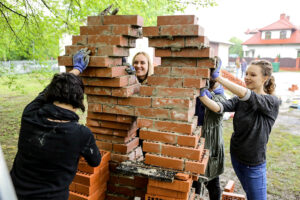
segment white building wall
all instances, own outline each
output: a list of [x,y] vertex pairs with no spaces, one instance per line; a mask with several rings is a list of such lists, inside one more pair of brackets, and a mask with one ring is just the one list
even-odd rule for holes
[[300,44],[297,45],[256,45],[246,46],[248,45],[243,45],[243,50],[246,51],[254,50],[254,57],[259,57],[257,56],[264,57],[268,57],[275,58],[279,53],[281,58],[285,57],[292,58],[297,58],[297,51],[300,50]]
[[222,61],[222,65],[223,67],[228,66],[229,66],[229,59],[228,61],[229,55],[229,49],[230,45],[221,43],[219,43],[218,52],[218,56],[220,57]]

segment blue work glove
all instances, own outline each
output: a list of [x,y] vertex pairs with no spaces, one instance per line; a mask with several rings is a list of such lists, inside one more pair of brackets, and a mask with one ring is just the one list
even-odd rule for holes
[[222,85],[219,85],[213,92],[216,94],[220,94],[224,95],[224,89]]
[[89,58],[90,50],[87,49],[89,48],[83,48],[85,49],[80,49],[73,57],[73,63],[74,69],[78,69],[81,73],[85,70],[89,62]]
[[122,57],[122,64],[123,66],[127,66],[128,67],[124,70],[129,74],[132,75],[136,74],[136,71],[134,67],[128,63],[127,62],[125,57]]
[[200,97],[202,97],[206,95],[207,97],[211,99],[212,97],[211,93],[206,89],[208,88],[201,88],[200,91]]
[[212,79],[215,79],[219,77],[220,75],[220,70],[222,63],[221,59],[219,57],[217,60],[216,67],[213,71],[211,75]]

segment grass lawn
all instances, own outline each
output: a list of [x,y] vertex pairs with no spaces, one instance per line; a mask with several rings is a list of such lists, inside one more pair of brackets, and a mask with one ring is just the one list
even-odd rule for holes
[[[17,149],[17,144],[21,117],[24,107],[38,95],[50,81],[53,73],[34,73],[22,75],[8,76],[0,76],[0,143],[9,169],[11,168]],[[295,199],[300,196],[300,181],[299,177],[300,171],[300,136],[297,136],[281,131],[280,126],[272,130],[268,144],[267,159],[268,192],[268,193],[274,195],[275,199]],[[232,120],[224,121],[224,136],[226,151],[226,167],[231,169],[231,165],[229,155],[229,143],[232,131]],[[81,117],[81,122],[84,123],[85,114],[78,113]]]

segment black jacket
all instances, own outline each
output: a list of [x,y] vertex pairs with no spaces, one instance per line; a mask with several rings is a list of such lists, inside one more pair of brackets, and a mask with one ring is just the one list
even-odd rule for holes
[[235,112],[233,120],[234,133],[232,134],[230,147],[230,151],[233,156],[239,161],[244,164],[249,165],[256,165],[264,163],[266,160],[266,147],[269,137],[271,131],[279,112],[279,101],[277,97],[272,95],[264,95],[256,94],[255,92],[248,90],[246,96],[242,99],[235,97],[227,101],[220,104],[221,108],[221,112]]
[[[68,187],[75,175],[80,155],[84,157],[91,166],[98,166],[101,160],[101,156],[97,147],[92,133],[88,128],[78,123],[79,118],[77,114],[69,110],[58,107],[53,104],[47,104],[44,99],[44,90],[36,99],[26,106],[23,113],[22,118],[18,146],[18,150],[11,172],[11,176],[17,195],[19,199],[26,199],[30,200],[39,199],[67,200],[69,191]],[[68,122],[57,122],[49,121],[48,119],[70,121]]]

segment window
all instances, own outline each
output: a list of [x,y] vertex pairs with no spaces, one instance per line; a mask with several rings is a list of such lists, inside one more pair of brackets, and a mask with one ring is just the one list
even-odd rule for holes
[[298,58],[300,58],[300,50],[298,50],[297,55]]
[[271,39],[271,32],[269,31],[265,33],[265,39]]
[[285,31],[280,31],[280,39],[286,39],[287,31],[283,30]]

